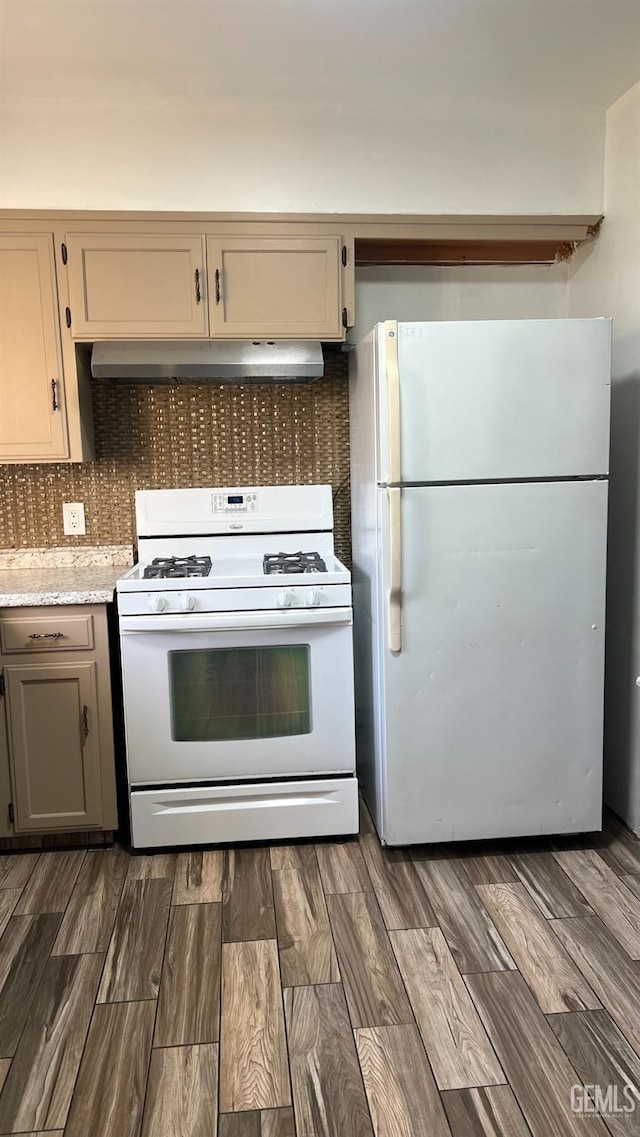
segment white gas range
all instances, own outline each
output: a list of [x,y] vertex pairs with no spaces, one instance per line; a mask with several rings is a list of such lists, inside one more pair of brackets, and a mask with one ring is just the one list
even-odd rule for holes
[[139,562],[117,584],[132,842],[134,848],[226,842],[276,840],[357,832],[358,814],[355,760],[351,592],[350,573],[334,555],[332,497],[329,485],[140,491],[135,495]]

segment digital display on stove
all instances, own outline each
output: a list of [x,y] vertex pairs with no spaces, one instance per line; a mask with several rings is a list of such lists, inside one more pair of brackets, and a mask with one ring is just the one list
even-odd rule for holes
[[228,504],[242,504],[244,500],[243,495],[228,495],[227,500]]

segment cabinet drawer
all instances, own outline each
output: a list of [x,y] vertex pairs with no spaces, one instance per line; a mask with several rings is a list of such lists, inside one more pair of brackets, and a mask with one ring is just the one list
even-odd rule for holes
[[20,653],[37,653],[49,651],[92,650],[94,646],[93,616],[89,614],[85,615],[65,615],[57,609],[57,615],[45,616],[35,613],[33,617],[3,617],[0,621],[0,646],[3,654]]

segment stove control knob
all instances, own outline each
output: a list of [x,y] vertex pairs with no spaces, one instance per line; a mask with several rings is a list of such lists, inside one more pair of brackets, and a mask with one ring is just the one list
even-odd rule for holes
[[305,595],[305,602],[307,606],[312,607],[319,606],[321,602],[321,595],[319,590],[315,588],[309,588]]
[[166,608],[167,604],[166,599],[160,595],[150,596],[149,605],[151,612],[162,612]]
[[196,598],[191,595],[185,594],[180,597],[179,605],[182,611],[193,611],[196,607]]
[[290,590],[282,590],[277,595],[276,601],[279,608],[287,608],[291,606],[293,598],[292,594]]

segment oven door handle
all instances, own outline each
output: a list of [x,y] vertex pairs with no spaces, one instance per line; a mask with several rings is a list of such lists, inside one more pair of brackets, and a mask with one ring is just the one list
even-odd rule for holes
[[156,632],[179,632],[243,631],[336,625],[352,625],[352,610],[348,606],[340,608],[279,610],[275,611],[254,611],[227,613],[180,614],[139,616],[121,616],[119,622],[120,631],[122,635]]

